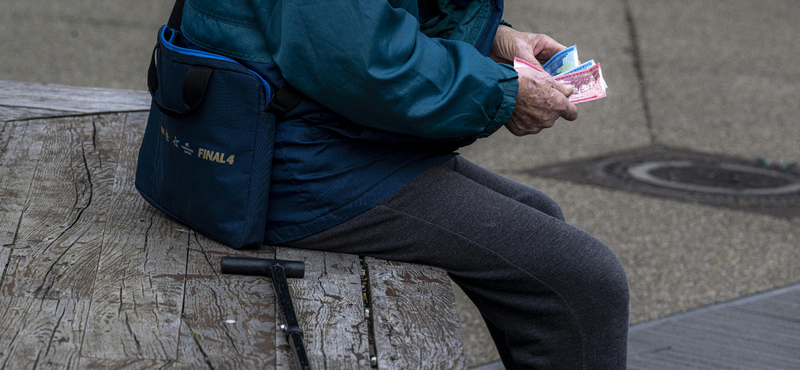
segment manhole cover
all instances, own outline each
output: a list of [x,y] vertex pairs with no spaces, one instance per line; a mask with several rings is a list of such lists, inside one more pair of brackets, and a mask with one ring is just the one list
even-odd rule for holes
[[741,159],[697,153],[667,148],[652,147],[607,157],[584,160],[537,168],[527,171],[533,175],[601,186],[691,202],[715,205],[784,217],[800,216],[800,171],[795,167],[769,165],[757,160],[751,161]]

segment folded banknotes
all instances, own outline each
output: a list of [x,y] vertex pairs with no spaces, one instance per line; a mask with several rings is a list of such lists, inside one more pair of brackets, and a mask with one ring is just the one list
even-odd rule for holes
[[579,61],[576,44],[559,52],[552,57],[542,66],[546,72],[553,76],[559,75],[575,69],[581,65]]
[[585,102],[602,98],[606,96],[606,90],[608,86],[604,81],[600,65],[591,60],[584,63],[579,62],[577,47],[574,45],[561,51],[555,55],[543,65],[541,69],[535,66],[529,62],[515,57],[514,66],[516,68],[524,66],[548,73],[561,83],[573,87],[573,94],[567,99],[574,103]]

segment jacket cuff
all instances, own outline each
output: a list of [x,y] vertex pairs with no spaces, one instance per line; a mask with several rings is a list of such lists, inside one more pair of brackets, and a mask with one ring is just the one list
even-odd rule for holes
[[509,23],[504,20],[501,19],[500,24],[500,25],[504,25],[509,27],[512,28],[514,27]]
[[478,136],[478,138],[484,138],[489,136],[505,124],[510,118],[514,110],[516,102],[516,98],[518,91],[518,75],[516,71],[512,66],[504,64],[497,64],[503,68],[503,70],[506,75],[505,79],[498,81],[503,91],[503,98],[496,114],[494,118]]

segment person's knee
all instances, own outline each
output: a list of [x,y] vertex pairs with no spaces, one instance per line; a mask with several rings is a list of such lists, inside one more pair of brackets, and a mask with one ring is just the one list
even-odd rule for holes
[[555,201],[548,197],[549,202],[546,203],[546,209],[545,213],[561,221],[565,221],[565,219],[562,211],[560,207]]
[[542,192],[537,189],[532,189],[536,191],[531,194],[534,199],[530,202],[535,204],[535,208],[541,212],[542,212],[561,221],[565,221],[561,207],[549,196]]
[[597,240],[592,248],[597,252],[587,269],[586,274],[587,286],[585,290],[593,296],[591,300],[615,310],[624,311],[627,316],[629,300],[629,291],[628,280],[623,265],[617,257],[606,245]]

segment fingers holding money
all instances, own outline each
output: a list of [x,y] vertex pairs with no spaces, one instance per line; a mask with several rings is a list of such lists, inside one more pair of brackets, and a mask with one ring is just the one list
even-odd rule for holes
[[574,91],[573,86],[563,84],[563,83],[554,80],[554,84],[558,90],[562,93],[568,98],[573,92]]
[[531,134],[537,134],[546,128],[552,127],[558,118],[562,117],[568,120],[575,120],[578,114],[577,107],[566,98],[572,93],[572,88],[555,81],[548,73],[532,68],[526,67],[518,68],[519,80],[519,88],[517,96],[515,109],[506,125],[507,129],[513,134],[519,136]]
[[506,26],[502,25],[498,28],[494,41],[490,55],[494,61],[511,64],[515,57],[527,60],[537,64],[539,67],[560,51],[567,48],[548,36],[543,34],[528,33],[518,31]]
[[[566,104],[564,112],[561,115],[561,117],[569,121],[573,121],[577,119],[578,115],[578,110],[576,104],[566,99]],[[573,86],[567,85],[557,81],[553,81],[556,87],[567,99],[571,96],[574,90]]]

